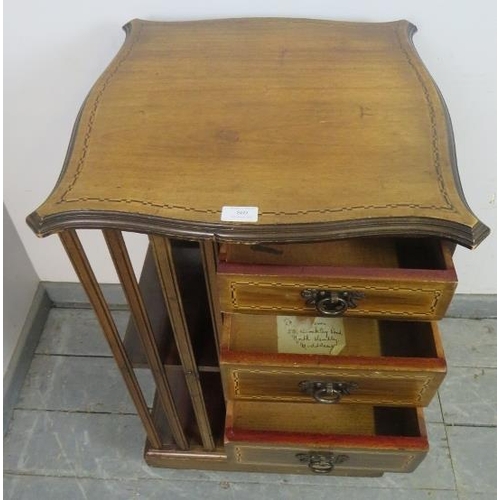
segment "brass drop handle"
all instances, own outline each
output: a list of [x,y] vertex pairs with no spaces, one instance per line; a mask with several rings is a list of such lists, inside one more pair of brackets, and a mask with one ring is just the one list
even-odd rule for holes
[[350,394],[352,390],[359,386],[353,382],[333,382],[311,381],[306,380],[299,383],[299,389],[303,392],[312,396],[317,402],[327,404],[334,404],[339,402],[342,396]]
[[307,463],[309,468],[315,473],[325,474],[330,473],[334,469],[335,465],[342,463],[348,460],[348,455],[335,455],[329,452],[309,452],[307,453],[299,453],[295,456],[300,460],[298,461]]
[[324,315],[333,316],[340,316],[347,310],[348,306],[347,301],[340,297],[336,295],[332,297],[332,296],[325,297],[321,299],[316,302],[316,307],[317,311]]
[[301,292],[301,296],[306,300],[306,305],[314,305],[319,313],[324,316],[342,316],[348,308],[357,308],[357,303],[355,302],[365,297],[363,292],[355,291],[335,291],[312,289],[306,289]]
[[318,402],[323,403],[330,404],[337,403],[341,400],[342,392],[334,388],[333,384],[326,384],[326,386],[316,389],[313,394],[314,399]]

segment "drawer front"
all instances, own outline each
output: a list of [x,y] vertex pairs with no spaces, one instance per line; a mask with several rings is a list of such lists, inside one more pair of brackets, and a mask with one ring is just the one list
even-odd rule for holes
[[[390,406],[427,406],[436,392],[446,373],[446,364],[438,327],[436,322],[388,321],[353,318],[335,319],[303,320],[293,323],[293,317],[289,317],[291,324],[288,330],[279,329],[280,317],[264,315],[226,314],[223,320],[223,330],[219,360],[227,399],[330,403],[357,403]],[[315,334],[325,342],[328,350],[340,337],[343,332],[343,346],[333,354],[316,354]],[[338,335],[328,344],[329,335],[333,330]],[[296,342],[296,336],[304,343]]]
[[222,375],[227,398],[247,400],[304,402],[314,402],[318,404],[345,403],[355,403],[394,406],[426,406],[430,403],[445,375],[445,369],[435,366],[434,371],[422,372],[391,369],[380,370],[368,369],[334,369],[322,370],[312,369],[274,368],[246,367],[226,365],[221,362]]
[[258,465],[270,467],[286,467],[290,473],[332,474],[348,471],[359,472],[365,471],[394,472],[412,472],[424,458],[426,453],[421,451],[381,451],[338,449],[313,449],[294,447],[275,447],[233,443],[226,445],[228,456],[238,465]]
[[456,285],[456,281],[444,279],[446,271],[438,278],[439,270],[426,276],[422,273],[415,273],[414,279],[388,279],[381,276],[377,279],[353,278],[330,276],[309,276],[246,274],[218,273],[221,309],[223,312],[307,315],[315,317],[324,313],[302,296],[310,290],[326,291],[334,294],[349,293],[361,298],[353,300],[353,306],[347,308],[343,314],[350,316],[384,317],[432,320],[443,317],[452,298]]
[[310,404],[271,402],[246,402],[229,400],[227,406],[225,433],[225,447],[231,460],[240,465],[258,465],[271,468],[288,467],[290,472],[296,472],[325,474],[344,471],[399,472],[408,472],[413,470],[429,451],[422,408],[378,407],[363,405],[335,405],[327,407]]
[[288,467],[290,472],[321,474],[339,473],[343,471],[390,472],[410,472],[418,465],[428,451],[428,445],[422,408],[390,408],[354,405],[338,405],[328,408],[311,404],[246,402],[229,401],[227,406],[225,444],[228,455],[237,465],[260,465],[265,468]]

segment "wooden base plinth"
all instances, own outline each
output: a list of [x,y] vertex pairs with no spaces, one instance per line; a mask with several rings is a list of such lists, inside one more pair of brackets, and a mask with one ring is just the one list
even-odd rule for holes
[[[218,448],[212,452],[203,451],[202,449],[194,449],[185,451],[170,449],[155,449],[146,441],[144,456],[146,462],[149,466],[163,468],[209,470],[220,471],[259,472],[287,474],[315,474],[304,466],[298,466],[296,467],[288,466],[241,464],[235,463],[228,458],[223,448]],[[342,469],[344,470],[335,470],[327,475],[331,476],[370,477],[380,477],[384,474],[379,471]]]

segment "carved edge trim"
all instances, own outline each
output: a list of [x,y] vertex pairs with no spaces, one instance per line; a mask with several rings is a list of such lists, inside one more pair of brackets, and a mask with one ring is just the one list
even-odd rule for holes
[[[300,239],[300,234],[306,234],[315,239],[368,236],[379,234],[395,235],[411,231],[416,235],[436,236],[449,239],[468,248],[475,248],[490,232],[489,228],[475,217],[465,199],[458,174],[455,156],[453,133],[448,111],[439,89],[434,83],[434,87],[440,99],[447,120],[452,171],[456,184],[458,194],[466,209],[473,215],[477,222],[472,228],[466,225],[443,220],[440,227],[423,229],[422,218],[406,221],[400,232],[384,227],[375,228],[375,224],[384,218],[360,219],[356,222],[363,228],[344,230],[342,221],[329,223],[327,232],[324,223],[303,223],[286,225],[287,237],[270,238],[262,225],[256,232],[253,228],[239,228],[235,231],[235,226],[173,220],[157,217],[162,223],[163,230],[152,229],[149,221],[153,220],[155,216],[129,214],[120,216],[123,220],[102,224],[94,226],[94,222],[90,220],[81,225],[81,220],[87,218],[105,218],[105,214],[120,213],[113,211],[81,211],[73,218],[70,211],[41,218],[36,211],[28,216],[27,223],[38,236],[45,236],[68,228],[77,229],[110,227],[134,231],[195,238],[208,238],[220,234],[220,240],[292,241]],[[109,82],[130,53],[138,38],[143,25],[147,21],[133,20],[122,27],[126,33],[125,42],[109,66],[111,73],[104,72],[85,99],[75,122],[63,167],[55,186],[48,198],[56,191],[67,169],[80,123],[81,116],[94,89],[104,80],[104,84],[94,103],[95,108]],[[378,23],[396,25],[396,30],[403,25],[412,54],[427,74],[428,73],[413,44],[412,37],[417,28],[407,21],[399,21],[392,23]],[[289,215],[314,212],[324,213],[364,208],[360,206],[289,213]],[[58,203],[77,200],[62,200],[72,188],[80,171],[77,173]],[[393,204],[399,206],[430,208],[415,204]],[[140,24],[138,32],[131,37],[134,23]],[[86,137],[90,132],[92,123],[89,119]],[[168,225],[172,226],[167,233],[164,228]],[[371,210],[383,207],[367,206]],[[276,230],[280,225],[268,225]],[[411,66],[409,54],[405,53],[408,61]],[[304,224],[311,226],[305,231]],[[298,229],[294,237],[289,233],[294,232]],[[288,215],[283,212],[276,215]],[[434,219],[428,219],[435,225]],[[143,219],[144,223],[136,222]],[[132,203],[137,200],[127,200]]]
[[[446,102],[439,87],[430,73],[422,59],[413,42],[413,35],[417,31],[417,27],[408,21],[399,21],[398,24],[403,27],[403,31],[405,31],[411,54],[420,66],[421,70],[430,81],[433,88],[436,93],[439,100],[446,124],[447,137],[448,141],[448,151],[450,159],[450,165],[451,171],[454,181],[454,186],[458,196],[466,211],[475,218],[476,223],[471,229],[472,242],[470,246],[464,245],[469,248],[474,248],[480,244],[490,233],[489,227],[479,220],[470,207],[465,196],[459,174],[454,134],[452,122]],[[439,181],[444,183],[444,179],[438,174]],[[419,73],[417,76],[420,80],[422,77]],[[411,55],[407,54],[409,61]],[[417,68],[414,72],[418,73]],[[399,34],[397,39],[400,40]],[[457,211],[454,206],[455,213]],[[457,239],[457,243],[461,244]]]
[[457,222],[423,217],[373,218],[364,218],[353,221],[289,224],[251,225],[195,222],[166,218],[157,216],[106,210],[80,210],[63,212],[43,217],[35,211],[27,217],[27,223],[38,237],[43,237],[69,229],[99,229],[110,228],[134,232],[197,240],[204,239],[214,239],[219,241],[257,243],[262,242],[285,242],[304,241],[304,237],[311,241],[316,241],[354,237],[411,235],[418,236],[433,236],[451,240],[468,248],[476,248],[491,231],[480,220],[472,227]]

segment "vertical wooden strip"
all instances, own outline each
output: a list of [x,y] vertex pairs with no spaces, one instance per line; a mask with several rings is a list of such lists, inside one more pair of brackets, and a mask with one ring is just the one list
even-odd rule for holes
[[75,230],[64,230],[59,236],[71,262],[89,298],[113,355],[140,417],[151,445],[158,449],[162,448],[162,443],[159,434],[151,416],[131,363],[127,355],[114,321],[77,234]]
[[222,333],[222,316],[219,305],[218,290],[216,282],[217,260],[217,242],[210,240],[204,240],[200,242],[200,246],[207,290],[213,327],[217,353],[219,353],[219,346]]
[[203,445],[206,450],[215,450],[214,440],[199,378],[199,373],[190,339],[184,311],[180,297],[180,292],[174,265],[170,241],[163,236],[150,235],[150,240],[153,248],[165,300],[169,313],[179,354],[186,378],[188,388],[191,398]]
[[158,396],[164,410],[175,441],[180,449],[185,450],[190,448],[177,412],[172,394],[156,343],[149,318],[139,288],[121,232],[113,229],[104,229],[103,234],[107,244],[119,278],[122,285],[138,332],[143,346],[146,357],[157,387]]

